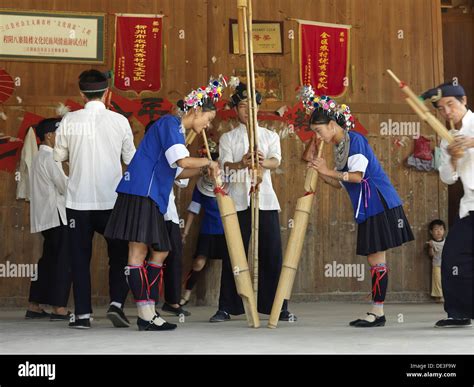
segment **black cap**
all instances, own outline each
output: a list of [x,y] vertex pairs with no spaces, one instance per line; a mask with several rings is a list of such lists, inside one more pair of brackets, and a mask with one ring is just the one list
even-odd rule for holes
[[[236,87],[235,92],[231,97],[232,108],[233,107],[237,106],[240,102],[248,99],[247,88],[246,84],[240,82],[238,86]],[[259,106],[262,102],[262,97],[258,90],[256,90],[256,101]]]
[[424,92],[421,96],[424,100],[430,99],[433,105],[436,107],[436,103],[440,99],[444,97],[462,97],[466,95],[464,88],[458,84],[456,85],[452,82],[446,82]]

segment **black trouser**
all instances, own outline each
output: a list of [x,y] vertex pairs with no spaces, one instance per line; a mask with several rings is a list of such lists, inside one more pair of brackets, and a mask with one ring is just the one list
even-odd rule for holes
[[[260,210],[259,215],[258,287],[258,301],[257,299],[258,312],[270,315],[279,279],[282,265],[282,253],[279,217],[277,210],[264,211]],[[219,302],[219,310],[223,310],[233,315],[239,315],[244,313],[243,303],[241,297],[237,294],[234,277],[228,253],[223,259],[222,264],[221,284]],[[251,232],[251,210],[249,209],[237,212],[245,250],[247,252],[249,247]],[[287,300],[283,305],[283,310],[287,310]]]
[[71,273],[70,255],[67,250],[67,226],[62,225],[41,232],[44,238],[42,255],[38,262],[37,280],[31,282],[29,298],[29,302],[49,305],[61,307],[66,307],[68,302],[72,278]]
[[180,229],[178,224],[176,224],[171,221],[165,221],[171,243],[171,250],[164,262],[164,272],[163,276],[164,284],[164,298],[166,303],[171,304],[179,304],[181,298],[182,276],[182,251],[183,249]]
[[[95,231],[103,235],[107,223],[112,210],[96,210],[84,211],[74,210],[67,208],[67,216],[69,224],[69,248],[71,256],[72,264],[73,285],[75,306],[75,315],[92,313],[91,298],[91,289],[90,262],[92,254],[92,243]],[[105,238],[107,243],[107,248],[109,260],[109,290],[110,300],[124,304],[129,290],[124,271],[128,261],[128,241]]]
[[442,288],[445,301],[444,308],[450,318],[474,318],[473,297],[474,229],[474,212],[470,212],[469,216],[457,220],[448,233],[442,254],[442,263],[441,267],[442,275]]

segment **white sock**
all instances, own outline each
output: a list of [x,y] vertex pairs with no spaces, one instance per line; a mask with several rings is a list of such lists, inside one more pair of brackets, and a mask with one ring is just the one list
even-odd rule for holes
[[90,319],[90,314],[79,314],[81,315],[77,315],[77,319]]
[[[162,326],[166,321],[160,317],[157,317],[153,322],[153,324],[158,326]],[[153,303],[150,305],[149,306],[150,310],[153,314],[153,316],[157,315],[157,313],[155,309],[155,304]]]
[[151,321],[155,314],[154,309],[154,303],[152,302],[147,301],[145,302],[136,302],[138,317],[146,321]]
[[191,294],[191,290],[187,290],[189,289],[185,290],[184,294],[181,299],[180,303],[181,305],[189,301]]
[[[153,302],[139,302],[141,303],[136,303],[137,306],[138,316],[142,319],[146,321],[151,321],[156,314],[157,316],[157,314],[155,310],[155,303]],[[157,317],[153,322],[153,324],[158,326],[162,326],[166,321],[160,317]]]
[[120,309],[122,308],[122,303],[117,302],[113,301],[109,304],[112,306],[115,306]]
[[384,305],[382,304],[372,304],[372,313],[377,314],[375,315],[380,316],[384,315]]

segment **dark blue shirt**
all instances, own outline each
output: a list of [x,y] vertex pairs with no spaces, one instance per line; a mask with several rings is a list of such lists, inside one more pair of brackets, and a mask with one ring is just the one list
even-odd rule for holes
[[187,210],[193,213],[199,214],[202,207],[204,210],[204,216],[202,220],[200,232],[202,234],[224,234],[224,231],[218,207],[217,200],[215,197],[211,197],[204,195],[195,187],[192,196],[192,201],[189,206]]

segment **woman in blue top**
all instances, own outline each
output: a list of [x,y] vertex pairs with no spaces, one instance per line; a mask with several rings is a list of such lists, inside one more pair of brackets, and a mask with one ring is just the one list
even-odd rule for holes
[[[215,176],[219,170],[218,163],[209,159],[191,157],[185,145],[185,130],[192,130],[198,134],[207,128],[216,115],[216,109],[213,102],[206,92],[201,98],[195,98],[196,104],[180,118],[170,115],[166,115],[153,124],[146,133],[117,188],[118,197],[104,235],[109,238],[129,241],[129,257],[126,272],[129,285],[138,309],[137,323],[139,330],[148,330],[155,331],[176,329],[176,325],[164,321],[155,310],[155,304],[158,300],[158,289],[161,267],[171,248],[171,245],[164,218],[167,211],[171,191],[175,179],[184,179],[199,174],[201,168],[209,168],[208,174]],[[152,251],[152,256],[147,265],[144,264],[149,246]]]
[[350,130],[354,127],[354,119],[347,105],[338,105],[328,97],[314,97],[308,101],[314,109],[310,119],[310,128],[326,143],[333,143],[336,169],[331,171],[323,158],[317,158],[308,165],[318,171],[321,178],[330,185],[339,189],[344,187],[348,193],[354,209],[354,217],[358,225],[357,247],[356,254],[367,256],[372,278],[372,309],[365,318],[352,321],[349,325],[357,327],[367,327],[384,326],[386,321],[383,310],[383,306],[388,283],[388,273],[385,254],[386,250],[399,246],[414,239],[410,226],[403,210],[401,199],[392,185],[365,137],[360,134]]

